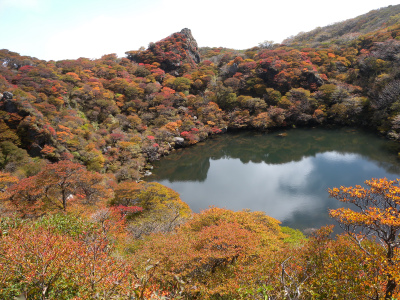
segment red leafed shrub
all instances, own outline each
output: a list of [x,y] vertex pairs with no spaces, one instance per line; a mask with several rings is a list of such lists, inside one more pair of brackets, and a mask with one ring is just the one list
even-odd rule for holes
[[216,127],[212,127],[211,130],[213,134],[218,134],[222,132],[222,130]]
[[125,216],[126,215],[135,213],[144,211],[142,207],[135,206],[131,206],[117,205],[119,206],[115,206],[111,207],[111,210],[114,212],[121,214],[121,216]]

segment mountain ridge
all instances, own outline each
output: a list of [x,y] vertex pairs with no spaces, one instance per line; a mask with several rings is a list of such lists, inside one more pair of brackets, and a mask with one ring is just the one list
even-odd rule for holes
[[358,38],[359,36],[378,31],[386,27],[395,26],[397,29],[400,19],[400,5],[392,5],[374,10],[359,16],[322,27],[318,27],[308,32],[302,32],[286,39],[281,43],[290,46],[294,46],[297,44],[306,44],[309,46],[315,47],[327,42],[331,42],[335,41],[336,43],[343,44]]

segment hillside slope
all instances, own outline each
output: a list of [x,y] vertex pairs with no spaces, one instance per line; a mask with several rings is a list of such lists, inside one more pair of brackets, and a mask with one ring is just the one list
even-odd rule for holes
[[339,44],[343,44],[358,38],[363,35],[384,29],[390,30],[392,28],[398,28],[400,17],[400,5],[395,5],[373,10],[365,14],[351,19],[336,23],[324,27],[320,27],[308,32],[302,32],[295,36],[286,39],[281,43],[289,46],[300,45],[307,45],[313,47],[326,43],[330,43],[334,42]]
[[[188,28],[149,45],[148,50],[128,51],[127,58],[118,58],[115,54],[105,55],[99,60],[84,59],[47,62],[5,50],[0,50],[0,92],[4,94],[0,102],[2,136],[0,142],[10,142],[17,148],[27,152],[26,157],[39,157],[53,162],[69,157],[84,164],[91,170],[117,174],[117,180],[138,179],[144,171],[147,162],[168,154],[174,147],[194,144],[226,129],[245,128],[261,130],[289,126],[314,126],[320,124],[368,125],[398,139],[400,128],[399,76],[400,43],[397,39],[400,32],[400,25],[394,22],[399,15],[400,5],[378,10],[328,28],[332,41],[325,40],[315,48],[305,45],[312,44],[318,34],[312,32],[302,36],[303,43],[295,42],[264,48],[256,47],[243,51],[221,48],[200,48]],[[332,40],[333,36],[341,37],[359,32],[348,44],[342,45]],[[7,154],[1,169],[13,171],[18,170],[18,162],[12,164]],[[361,34],[361,29],[368,31],[379,28],[371,33]]]

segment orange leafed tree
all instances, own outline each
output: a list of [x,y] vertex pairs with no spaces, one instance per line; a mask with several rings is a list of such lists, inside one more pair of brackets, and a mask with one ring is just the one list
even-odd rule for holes
[[9,288],[6,283],[9,285],[16,284],[18,278],[22,293],[28,300],[32,295],[34,289],[42,296],[36,299],[47,299],[48,294],[51,292],[54,285],[63,275],[63,269],[70,263],[73,258],[69,253],[73,252],[73,241],[64,237],[53,235],[44,230],[38,231],[32,231],[25,227],[24,230],[12,230],[0,240],[0,244],[3,250],[0,261],[1,281],[3,284],[0,289],[3,293]]
[[14,299],[13,296],[20,295],[27,299],[117,299],[132,299],[136,289],[140,285],[131,266],[126,262],[113,256],[113,246],[103,233],[95,231],[81,236],[77,239],[54,232],[54,229],[31,226],[22,226],[24,227],[9,230],[7,234],[0,239],[0,299]]
[[[132,260],[135,265],[140,265],[147,261],[158,262],[155,278],[162,286],[167,286],[173,291],[180,290],[183,296],[189,299],[238,299],[240,287],[252,289],[257,284],[268,282],[277,275],[274,261],[278,260],[279,250],[283,245],[282,241],[285,236],[279,229],[279,221],[258,212],[234,212],[217,208],[212,208],[199,214],[194,215],[192,219],[171,233],[159,233],[149,236],[147,242],[141,245],[139,250],[134,253]],[[257,274],[257,280],[254,280],[253,274]]]
[[[385,178],[381,179],[372,179],[364,182],[369,188],[365,188],[358,185],[354,187],[342,187],[329,190],[330,196],[343,202],[351,203],[355,205],[358,209],[341,208],[330,211],[330,215],[338,221],[340,225],[372,260],[380,260],[382,263],[382,270],[387,276],[386,285],[384,289],[385,299],[391,299],[396,289],[399,275],[395,267],[400,258],[399,254],[400,242],[399,236],[400,230],[400,188],[399,184],[400,180],[389,180]],[[383,248],[382,255],[378,252],[369,250],[362,241],[368,238],[378,239]]]
[[23,215],[35,214],[36,211],[43,213],[43,210],[56,208],[66,211],[70,202],[79,199],[85,204],[92,204],[97,201],[108,196],[108,191],[102,183],[103,179],[102,175],[88,171],[82,165],[65,160],[54,164],[49,164],[40,172],[36,175],[22,180],[8,189],[7,198]]
[[14,176],[13,176],[9,173],[5,173],[0,171],[0,191],[3,192],[4,192],[7,186],[14,183],[18,182],[18,178]]
[[[9,186],[18,182],[18,178],[14,176],[13,176],[9,173],[5,173],[0,171],[0,201],[7,198],[9,195],[7,191],[7,189]],[[3,208],[1,204],[0,205],[0,211]]]

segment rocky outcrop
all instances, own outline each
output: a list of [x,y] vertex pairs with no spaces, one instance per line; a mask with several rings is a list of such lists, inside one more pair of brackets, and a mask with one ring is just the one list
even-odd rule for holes
[[178,76],[182,75],[185,71],[183,67],[184,65],[187,70],[187,67],[195,68],[200,61],[200,55],[197,43],[192,34],[190,29],[184,28],[179,32],[175,33],[168,37],[155,43],[150,43],[148,49],[143,51],[130,51],[126,52],[128,58],[137,63],[149,64],[150,65],[156,62],[160,64],[160,68],[166,72]]
[[186,37],[187,41],[187,42],[185,45],[185,47],[187,51],[187,54],[197,65],[200,61],[200,55],[198,51],[198,46],[196,41],[192,35],[191,30],[187,28],[183,28],[180,33],[184,35]]
[[324,80],[322,79],[318,73],[310,71],[311,72],[305,72],[303,73],[306,79],[308,86],[309,87],[313,85],[313,84],[318,87],[324,84]]
[[13,97],[13,93],[7,91],[2,94],[0,94],[0,100],[2,101],[2,105],[3,109],[4,110],[9,113],[16,113],[19,111],[17,105],[18,104],[14,101],[12,101]]

